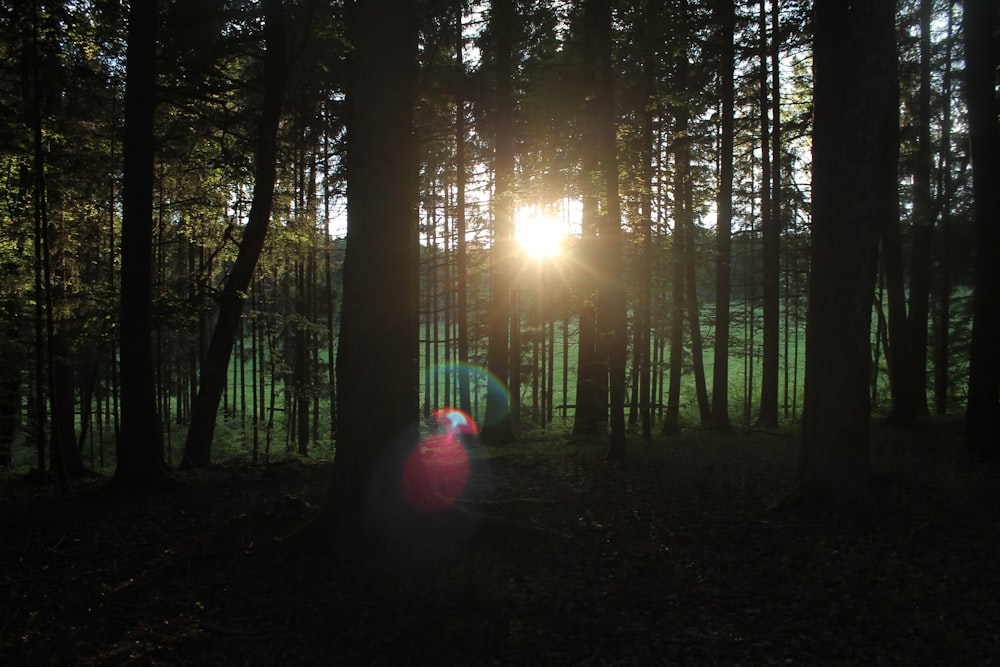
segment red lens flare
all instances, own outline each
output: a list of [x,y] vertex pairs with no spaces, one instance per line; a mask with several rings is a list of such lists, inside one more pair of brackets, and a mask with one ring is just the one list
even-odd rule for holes
[[410,452],[404,464],[402,476],[403,494],[409,504],[418,509],[429,512],[447,509],[464,489],[469,473],[469,459],[461,436],[475,436],[479,429],[471,418],[460,410],[453,408],[442,408],[434,412],[434,417],[443,432],[426,437]]

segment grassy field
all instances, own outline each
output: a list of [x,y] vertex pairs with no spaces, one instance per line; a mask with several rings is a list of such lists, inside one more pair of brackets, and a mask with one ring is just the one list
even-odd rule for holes
[[[554,335],[555,350],[552,388],[553,420],[547,423],[532,420],[532,349],[526,333],[522,357],[521,419],[523,431],[546,431],[558,433],[571,426],[575,399],[577,348],[575,324],[571,323],[567,338],[561,322],[556,321]],[[760,389],[761,335],[758,329],[751,346],[743,343],[744,327],[738,322],[734,323],[729,370],[730,417],[735,427],[750,428],[756,420]],[[236,358],[232,361],[225,401],[217,422],[215,454],[217,460],[250,457],[253,448],[252,387],[240,385]],[[291,412],[285,404],[285,382],[281,374],[273,378],[267,373],[264,384],[265,409],[259,416],[255,431],[259,458],[276,456],[295,446],[289,422]],[[449,350],[440,342],[435,349],[421,342],[419,386],[421,406],[426,415],[436,407],[457,406],[457,366],[446,364]],[[784,423],[793,423],[801,416],[805,355],[805,332],[799,331],[797,352],[789,347],[787,369],[783,353],[779,370],[779,414]],[[100,425],[95,423],[83,446],[84,461],[95,470],[114,469],[113,424],[106,418]],[[480,423],[485,411],[486,386],[491,381],[485,370],[485,344],[472,348],[472,417]],[[329,420],[329,389],[319,388],[319,413],[309,446],[312,455],[321,458],[332,455],[332,441]],[[690,350],[686,348],[680,398],[682,426],[696,426],[699,421]],[[178,463],[187,427],[175,419],[180,399],[174,396],[163,422],[167,461]],[[705,372],[711,396],[714,327],[703,326]],[[15,447],[15,469],[27,469],[36,464],[33,450],[20,444]],[[875,412],[888,406],[888,384],[883,357]],[[662,388],[654,394],[654,419],[662,420],[666,393]],[[653,369],[658,383],[666,381],[670,371],[666,362]],[[273,379],[276,401],[272,412],[270,398]],[[711,322],[711,308],[703,312],[703,322]],[[445,338],[444,327],[439,325],[438,338]],[[568,367],[563,364],[564,346],[568,355]],[[320,357],[321,368],[326,368],[325,352]],[[789,344],[797,340],[790,331]],[[249,363],[245,375],[249,383]],[[421,337],[427,334],[422,326]]]

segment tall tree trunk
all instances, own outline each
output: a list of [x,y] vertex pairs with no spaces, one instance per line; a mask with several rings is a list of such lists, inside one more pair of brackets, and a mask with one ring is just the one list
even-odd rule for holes
[[688,34],[688,0],[681,0],[678,10],[678,33],[683,44],[677,55],[676,92],[679,102],[674,109],[675,119],[673,199],[673,212],[674,224],[671,242],[672,272],[671,299],[670,361],[667,408],[662,430],[665,434],[679,430],[680,397],[683,359],[683,328],[685,304],[684,288],[686,255],[685,232],[685,194],[690,177],[690,155],[688,132],[690,113],[689,69],[687,44]]
[[[685,187],[684,200],[684,216],[683,223],[686,228],[684,233],[685,255],[685,285],[687,309],[687,317],[690,329],[692,361],[692,373],[694,377],[697,402],[701,424],[708,424],[711,419],[711,409],[708,396],[704,365],[704,347],[701,329],[697,285],[697,272],[696,233],[693,217],[693,188],[690,179]],[[690,161],[690,152],[686,151],[685,160]],[[690,164],[684,169],[690,174]]]
[[[669,376],[668,380],[666,413],[662,427],[662,431],[667,434],[676,432],[679,428],[680,396],[683,362],[684,287],[685,261],[684,227],[681,223],[683,216],[683,183],[687,178],[682,162],[679,158],[675,163],[674,184],[674,225],[671,240],[671,257],[672,263],[671,280]],[[678,119],[678,132],[681,125]]]
[[284,13],[282,0],[264,0],[262,4],[265,16],[264,38],[266,43],[263,89],[269,92],[263,99],[258,129],[254,171],[254,192],[248,219],[238,253],[226,282],[218,298],[219,306],[218,317],[201,370],[198,393],[193,406],[191,423],[186,440],[182,468],[208,467],[211,462],[211,446],[214,435],[216,415],[226,380],[226,375],[237,328],[244,309],[245,294],[250,285],[269,225],[276,177],[277,136],[286,79]]
[[[770,47],[771,69],[771,169],[771,218],[772,228],[764,240],[765,262],[769,256],[773,266],[768,267],[772,273],[766,280],[770,280],[773,301],[773,321],[771,325],[776,342],[772,343],[775,357],[779,357],[777,340],[782,333],[778,325],[781,299],[779,278],[782,255],[782,239],[784,232],[782,208],[783,201],[782,190],[782,142],[781,103],[781,45],[780,0],[771,0],[771,38]],[[788,393],[787,388],[787,367],[788,313],[785,307],[784,322],[785,351],[783,355],[785,371],[785,387],[783,403],[787,414]],[[777,405],[779,364],[776,360],[772,371],[774,375],[775,417],[778,411]],[[786,280],[785,291],[787,304],[788,285]],[[777,424],[776,420],[770,424]]]
[[717,206],[716,309],[712,400],[712,421],[718,429],[727,430],[731,429],[728,402],[731,281],[731,245],[734,165],[734,78],[735,56],[734,51],[735,5],[727,0],[717,0],[716,10],[722,31],[720,74],[721,98],[721,117],[719,195]]
[[111,487],[120,492],[147,492],[163,485],[168,478],[163,459],[161,430],[155,402],[152,345],[152,304],[151,300],[152,262],[154,162],[155,58],[158,9],[156,0],[137,0],[130,5],[128,28],[125,113],[121,278],[120,365],[122,423],[116,449],[117,461]]
[[321,525],[332,526],[339,546],[348,547],[363,539],[379,543],[390,537],[380,531],[392,517],[387,515],[400,501],[399,480],[381,474],[398,472],[391,459],[395,448],[416,446],[419,411],[419,265],[416,208],[417,156],[413,125],[417,56],[417,20],[414,0],[394,0],[382,3],[356,3],[350,25],[353,46],[348,93],[347,175],[348,181],[348,230],[343,282],[342,320],[337,360],[337,385],[351,389],[337,393],[339,425],[336,454]]
[[[573,430],[573,435],[595,435],[607,428],[608,410],[608,374],[600,332],[598,297],[600,277],[590,270],[579,271],[580,306],[576,397]],[[584,5],[585,16],[582,84],[588,96],[584,104],[581,155],[581,187],[582,201],[580,255],[579,260],[584,267],[599,267],[601,259],[599,228],[601,189],[599,183],[600,160],[599,139],[599,98],[597,91],[599,85],[597,52],[593,45],[594,21],[592,2]]]
[[944,70],[942,92],[943,96],[940,181],[939,190],[941,217],[939,234],[940,242],[938,305],[934,360],[934,397],[936,415],[946,415],[948,410],[951,306],[951,235],[952,185],[951,177],[952,161],[951,133],[952,105],[952,56],[953,42],[952,37],[954,0],[949,0]]
[[[914,417],[912,362],[906,312],[906,298],[897,189],[886,195],[886,206],[881,209],[883,213],[880,236],[881,252],[888,304],[888,320],[886,329],[888,344],[887,362],[889,371],[891,402],[889,417],[890,422],[906,426],[912,425]],[[896,139],[899,134],[897,113]],[[898,182],[898,164],[895,178]],[[898,101],[898,88],[895,92]],[[892,55],[894,63],[897,56]]]
[[[578,320],[579,333],[578,340],[577,376],[574,419],[572,431],[574,435],[598,434],[607,424],[607,390],[605,368],[600,364],[594,277],[583,271],[579,276],[579,289],[583,295]],[[593,266],[597,256],[596,219],[598,214],[596,196],[592,187],[585,184],[583,197],[581,235],[579,257],[583,266]],[[582,167],[584,174],[595,168],[595,155],[585,147]],[[584,176],[585,181],[591,180]]]
[[861,498],[868,489],[870,406],[867,390],[871,360],[872,295],[876,280],[879,231],[885,216],[893,214],[897,185],[896,179],[898,119],[894,0],[879,0],[851,5],[840,0],[817,0],[815,6],[812,254],[807,323],[806,371],[801,458],[801,487],[805,496],[833,502],[851,502]]
[[20,335],[15,317],[20,310],[20,305],[14,295],[0,299],[0,330],[9,344],[0,350],[0,469],[12,465],[13,446],[20,427],[22,407],[22,380],[21,376],[25,362],[23,358],[25,350],[17,343]]
[[[761,398],[758,418],[761,424],[773,427],[778,425],[779,355],[780,332],[779,327],[780,299],[779,286],[780,264],[780,233],[778,212],[774,202],[778,200],[778,192],[773,187],[773,174],[779,171],[779,163],[771,161],[770,127],[768,117],[770,96],[778,97],[779,89],[768,91],[767,17],[764,0],[760,0],[760,114],[762,169],[761,178],[761,217],[763,276],[763,333],[761,375]],[[772,40],[777,40],[777,24],[772,29]]]
[[310,383],[308,342],[311,338],[306,331],[309,320],[306,289],[306,267],[301,261],[296,263],[295,307],[296,317],[294,332],[294,358],[293,380],[297,409],[296,440],[297,452],[303,456],[308,456],[309,438],[309,403]]
[[623,460],[625,453],[625,402],[627,343],[626,309],[621,254],[621,219],[618,189],[617,130],[615,119],[614,86],[614,72],[612,59],[613,27],[612,7],[609,0],[588,0],[584,10],[589,17],[592,43],[596,54],[597,106],[595,117],[601,175],[603,208],[598,218],[599,273],[600,277],[597,294],[597,315],[601,357],[608,389],[610,438],[608,460],[614,462]]
[[914,191],[913,232],[910,277],[908,327],[908,336],[910,347],[910,374],[912,378],[912,404],[916,413],[922,415],[929,414],[927,391],[927,379],[928,325],[930,309],[930,248],[933,231],[933,218],[931,190],[932,153],[931,146],[931,20],[933,8],[933,0],[920,0],[920,77],[917,120],[918,130],[917,160],[914,178]]
[[459,367],[458,380],[459,407],[467,415],[472,415],[469,366],[468,293],[468,262],[466,206],[466,163],[465,152],[466,148],[465,67],[463,60],[465,41],[462,34],[463,26],[463,3],[459,2],[456,7],[457,19],[457,29],[456,58],[461,77],[455,100],[456,197],[455,202],[457,310],[457,351]]
[[1000,347],[996,344],[1000,337],[1000,215],[1000,132],[996,91],[997,52],[996,47],[997,8],[993,0],[966,0],[963,15],[966,62],[966,90],[972,163],[976,245],[973,323],[966,422],[967,444],[971,456],[976,460],[994,459],[1000,456]]
[[[28,414],[33,438],[37,451],[37,468],[40,481],[45,484],[47,474],[46,461],[47,440],[45,398],[46,379],[45,349],[45,309],[46,295],[43,277],[44,235],[47,224],[41,89],[41,82],[39,8],[35,4],[32,8],[32,31],[31,52],[24,55],[24,60],[31,63],[33,98],[28,120],[32,129],[33,141],[32,187],[33,211],[33,244],[34,348],[34,388]],[[26,174],[22,174],[23,180],[28,181]]]
[[86,472],[79,446],[78,448],[75,427],[75,389],[77,385],[74,375],[71,361],[68,336],[65,331],[56,331],[51,338],[52,352],[50,361],[51,393],[50,399],[53,405],[51,420],[53,446],[60,470],[55,471],[71,479],[81,479]]
[[[691,163],[691,139],[688,134],[689,112],[684,111],[683,134],[680,138],[677,149],[678,173],[685,176],[680,182],[681,191],[676,196],[680,198],[681,205],[678,209],[676,224],[683,229],[681,236],[683,246],[684,288],[688,323],[690,330],[692,365],[692,373],[695,384],[696,399],[701,423],[710,422],[711,410],[707,390],[704,365],[704,351],[700,320],[697,290],[697,272],[696,233],[694,221],[694,192]],[[680,79],[685,82],[689,81],[686,60],[680,63],[681,70]],[[683,4],[685,13],[687,4],[686,0]]]
[[643,441],[652,439],[651,337],[652,315],[652,281],[653,271],[652,216],[654,164],[653,160],[654,132],[653,121],[655,76],[654,72],[656,35],[654,33],[655,19],[658,3],[654,0],[646,0],[645,24],[642,29],[643,40],[643,65],[640,100],[643,106],[641,110],[640,141],[642,178],[640,198],[641,251],[639,263],[639,300],[635,321],[636,358],[638,363],[639,383],[639,419]]
[[488,371],[502,383],[489,382],[487,387],[486,410],[481,432],[482,440],[489,444],[501,444],[513,440],[514,436],[510,404],[514,398],[505,390],[515,369],[510,369],[511,294],[511,270],[513,235],[513,200],[514,156],[512,80],[513,74],[513,32],[516,13],[512,0],[498,0],[492,4],[491,20],[497,43],[494,122],[495,126],[495,180],[494,207],[495,212],[493,246],[491,251],[492,291],[489,320],[490,329],[487,356]]

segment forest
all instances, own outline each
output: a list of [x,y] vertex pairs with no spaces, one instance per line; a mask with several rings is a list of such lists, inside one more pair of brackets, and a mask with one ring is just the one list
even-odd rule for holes
[[88,0],[0,2],[0,309],[7,342],[0,351],[0,651],[16,664],[994,664],[1000,657],[997,561],[1000,476],[1000,4],[995,0],[383,0]]

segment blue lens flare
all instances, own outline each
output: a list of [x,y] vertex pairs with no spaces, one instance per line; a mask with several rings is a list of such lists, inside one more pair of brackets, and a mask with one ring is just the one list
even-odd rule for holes
[[[467,379],[471,396],[473,414],[478,418],[483,426],[491,426],[483,422],[485,410],[486,401],[499,399],[509,406],[510,399],[509,392],[504,382],[484,368],[470,363],[446,363],[434,367],[431,372],[436,376],[436,382],[440,385],[444,384],[443,379],[447,376],[456,394],[463,376]],[[452,408],[441,408],[447,410]]]

